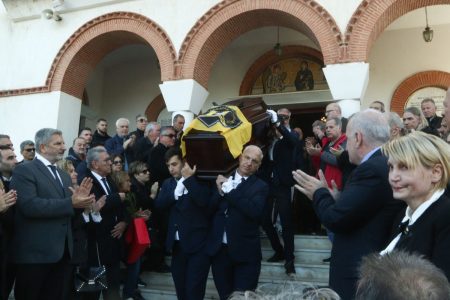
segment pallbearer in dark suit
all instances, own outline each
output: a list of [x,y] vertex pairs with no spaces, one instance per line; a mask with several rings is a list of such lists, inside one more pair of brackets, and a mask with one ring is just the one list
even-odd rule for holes
[[255,146],[247,146],[239,158],[239,167],[229,178],[219,175],[216,180],[217,190],[212,198],[212,207],[215,211],[211,228],[208,239],[207,252],[212,257],[212,271],[215,284],[221,299],[226,299],[234,291],[256,290],[261,267],[261,248],[259,227],[263,214],[263,210],[269,189],[266,183],[254,175],[261,163],[263,155],[260,149]]
[[209,220],[208,207],[210,199],[210,190],[208,186],[199,182],[195,176],[196,166],[192,169],[187,162],[183,164],[181,150],[177,147],[168,149],[165,155],[166,164],[172,177],[165,180],[158,196],[155,201],[155,206],[164,209],[170,209],[166,246],[167,250],[172,253],[172,259],[171,270],[178,299],[196,299],[200,300],[204,298],[207,278],[210,266],[209,259],[204,250],[209,227]]
[[450,257],[448,253],[450,248],[450,200],[444,192],[449,180],[450,172],[450,146],[436,136],[416,131],[410,134],[394,140],[382,148],[383,152],[388,156],[389,170],[389,181],[393,191],[394,198],[405,202],[408,206],[400,215],[393,238],[388,247],[380,253],[382,254],[390,253],[393,249],[422,254],[444,272],[450,280]]
[[65,292],[63,287],[68,287],[69,269],[69,260],[72,253],[72,241],[71,218],[74,213],[74,208],[83,208],[90,207],[95,199],[88,194],[92,184],[90,180],[84,180],[81,185],[70,192],[71,180],[68,174],[57,169],[54,164],[62,158],[66,149],[61,131],[54,129],[45,128],[38,131],[35,136],[36,158],[28,163],[18,165],[15,169],[10,188],[17,190],[17,200],[15,218],[15,231],[13,241],[13,260],[17,265],[17,272],[15,288],[16,299],[64,299]]
[[298,189],[312,200],[315,212],[323,224],[335,234],[332,248],[330,268],[330,286],[341,298],[345,300],[354,298],[359,265],[363,256],[373,252],[381,251],[388,241],[391,227],[396,215],[403,207],[402,203],[393,199],[388,180],[388,173],[387,158],[382,155],[380,147],[389,140],[390,134],[388,123],[382,113],[374,110],[367,110],[355,114],[350,120],[347,129],[347,146],[350,162],[357,166],[350,176],[340,195],[329,189],[322,172],[323,181],[321,181],[300,171],[294,171],[294,178],[297,182],[296,188]]
[[[287,108],[278,110],[278,116],[274,111],[268,110],[271,116],[271,121],[275,128],[276,139],[273,142],[268,154],[264,160],[261,172],[270,186],[270,195],[266,205],[263,226],[268,238],[275,253],[268,261],[275,262],[285,260],[285,269],[287,274],[295,273],[294,258],[294,225],[293,220],[292,187],[294,183],[292,176],[292,171],[299,168],[303,168],[302,156],[303,152],[297,133],[289,128],[289,122],[291,113]],[[279,214],[282,228],[283,246],[273,225],[278,215],[273,213],[274,211]]]

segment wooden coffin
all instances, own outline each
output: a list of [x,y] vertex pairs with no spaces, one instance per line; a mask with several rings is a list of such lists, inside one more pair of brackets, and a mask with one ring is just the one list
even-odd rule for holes
[[[238,165],[238,159],[233,157],[228,148],[227,142],[223,136],[215,132],[211,132],[192,130],[183,137],[185,144],[186,154],[185,158],[191,166],[196,165],[198,177],[207,178],[214,178],[219,174],[225,175],[231,173]],[[234,100],[226,103],[223,105],[231,105],[239,107],[241,111],[246,118],[252,125],[252,131],[251,140],[246,145],[259,145],[263,150],[267,148],[268,144],[268,134],[271,127],[270,122],[270,118],[266,112],[267,107],[261,97],[258,98],[250,98]]]

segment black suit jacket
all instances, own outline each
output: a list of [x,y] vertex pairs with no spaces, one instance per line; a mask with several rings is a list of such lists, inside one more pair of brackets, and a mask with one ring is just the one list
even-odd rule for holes
[[268,182],[270,182],[276,186],[281,186],[291,187],[294,183],[292,171],[296,169],[304,169],[303,153],[303,148],[296,131],[290,131],[283,125],[279,125],[277,129],[282,135],[284,137],[276,142],[273,149],[273,161],[270,161],[270,158],[268,154],[264,156],[261,168],[258,173],[258,176]]
[[203,249],[205,245],[209,227],[209,213],[208,206],[210,199],[210,192],[209,187],[200,183],[193,175],[184,181],[183,184],[189,192],[175,200],[174,193],[177,183],[173,177],[165,180],[158,196],[155,201],[156,207],[161,208],[170,209],[166,247],[167,251],[172,252],[176,231],[178,231],[180,242],[180,246],[182,251],[189,254],[198,252]]
[[158,145],[152,148],[148,162],[148,166],[150,171],[151,177],[151,182],[158,182],[160,187],[166,178],[170,178],[171,176],[165,162],[164,156],[169,148],[160,143]]
[[[450,257],[449,253],[450,245],[450,199],[445,195],[443,195],[435,202],[418,218],[414,224],[408,227],[409,233],[396,245],[395,249],[402,250],[409,252],[415,252],[423,255],[444,272],[448,279],[450,279]],[[395,224],[399,224],[405,214],[404,209],[399,216],[399,221]],[[393,239],[398,233],[397,229],[393,234]]]
[[267,184],[256,176],[252,175],[230,192],[221,197],[216,188],[214,190],[211,202],[211,208],[215,211],[208,239],[206,251],[208,255],[213,256],[219,251],[222,245],[224,230],[226,231],[227,238],[228,252],[233,260],[243,262],[257,262],[261,260],[261,248],[259,226],[262,218],[265,201],[268,196],[269,189]]
[[353,299],[355,292],[357,277],[357,269],[362,257],[370,253],[382,250],[388,242],[391,229],[395,217],[404,205],[401,201],[394,200],[388,180],[388,169],[387,160],[378,149],[368,160],[361,164],[354,170],[343,189],[339,199],[335,202],[327,189],[323,188],[316,191],[313,196],[313,205],[316,212],[323,225],[335,234],[332,250],[330,269],[330,286],[344,299]]
[[[123,253],[123,243],[122,239],[112,238],[111,232],[116,224],[122,221],[130,222],[124,205],[119,196],[117,187],[108,176],[107,180],[112,193],[106,197],[106,201],[104,206],[100,212],[102,219],[100,223],[91,222],[88,224],[89,228],[88,232],[89,254],[89,264],[95,266],[98,264],[97,259],[96,247],[95,243],[97,242],[100,255],[101,264],[111,264],[119,262]],[[101,184],[94,176],[90,170],[87,170],[87,176],[93,179],[93,185],[91,193],[94,193],[97,200],[102,196],[106,194]]]
[[13,239],[13,249],[12,253],[14,262],[23,264],[48,263],[55,263],[61,259],[67,245],[70,255],[72,255],[72,239],[71,218],[74,213],[71,197],[72,193],[68,188],[71,184],[71,179],[67,173],[58,169],[64,188],[58,183],[45,165],[38,158],[28,163],[19,165],[15,168],[10,188],[16,190],[18,197],[16,205],[14,228],[15,232]]

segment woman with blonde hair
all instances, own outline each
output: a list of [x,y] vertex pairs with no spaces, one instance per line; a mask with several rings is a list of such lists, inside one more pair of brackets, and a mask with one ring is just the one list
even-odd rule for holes
[[389,170],[389,182],[392,188],[394,198],[405,202],[407,206],[397,221],[398,227],[389,245],[380,253],[383,255],[395,249],[410,252],[415,252],[423,255],[438,267],[443,270],[447,277],[450,278],[450,256],[448,252],[450,248],[450,200],[445,193],[450,175],[450,146],[438,137],[421,132],[413,132],[408,135],[393,140],[383,146],[382,151],[388,158]]

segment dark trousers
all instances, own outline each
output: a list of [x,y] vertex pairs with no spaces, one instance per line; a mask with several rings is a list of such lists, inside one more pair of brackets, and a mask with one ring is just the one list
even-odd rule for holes
[[187,254],[182,251],[179,242],[174,242],[171,265],[171,271],[175,286],[178,300],[200,300],[204,299],[207,279],[210,266],[210,258],[202,251],[198,251],[197,253]]
[[283,253],[283,247],[280,242],[277,232],[273,225],[277,215],[273,213],[274,211],[278,213],[280,217],[282,229],[282,234],[284,245],[284,253],[286,261],[290,261],[294,259],[294,236],[293,213],[293,206],[291,200],[291,187],[287,186],[271,186],[270,196],[266,204],[263,223],[263,228],[269,238],[272,248],[278,253]]
[[56,263],[42,264],[17,264],[15,290],[15,300],[37,300],[60,299],[66,299],[68,294],[67,288],[69,287],[70,271],[72,268],[69,262],[67,253],[65,253],[62,259]]
[[234,261],[229,255],[227,246],[223,245],[219,252],[212,258],[212,271],[214,282],[221,300],[225,300],[235,291],[242,291],[255,290],[257,286],[261,269],[261,261],[243,262]]

